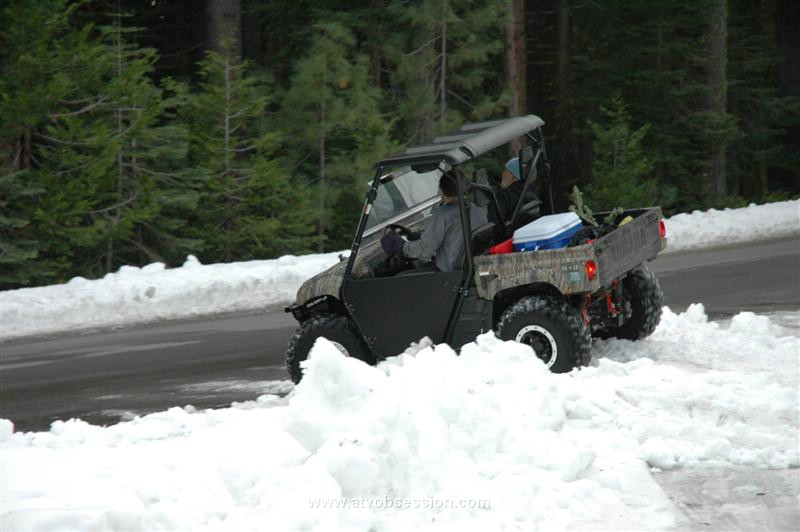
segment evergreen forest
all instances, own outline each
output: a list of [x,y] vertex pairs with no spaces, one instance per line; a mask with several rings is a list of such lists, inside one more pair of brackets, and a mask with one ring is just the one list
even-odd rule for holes
[[[796,198],[800,193],[800,2],[794,0],[205,0],[1,0],[0,17],[0,290],[55,283],[77,276],[95,279],[124,265],[143,265],[158,261],[177,267],[192,253],[204,264],[348,249],[375,161],[470,122],[531,113],[544,118],[557,207],[566,208],[570,191],[577,185],[593,209],[661,205],[666,214]],[[497,158],[497,172],[509,153]]]

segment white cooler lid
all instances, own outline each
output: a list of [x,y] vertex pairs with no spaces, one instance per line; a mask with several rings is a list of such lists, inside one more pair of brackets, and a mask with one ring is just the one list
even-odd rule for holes
[[516,230],[513,235],[513,242],[524,241],[539,240],[551,238],[577,225],[581,224],[579,216],[573,212],[567,212],[551,215],[543,216],[524,226]]

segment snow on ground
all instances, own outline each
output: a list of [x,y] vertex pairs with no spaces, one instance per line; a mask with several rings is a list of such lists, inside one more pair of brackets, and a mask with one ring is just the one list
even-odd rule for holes
[[793,200],[760,205],[752,204],[745,208],[701,211],[674,215],[665,221],[669,241],[666,252],[671,253],[696,249],[737,244],[745,242],[800,235],[800,200]]
[[[0,292],[0,338],[7,340],[25,336],[76,330],[104,328],[238,311],[258,310],[271,305],[293,301],[298,288],[303,281],[338,262],[338,253],[288,256],[277,259],[222,264],[202,265],[191,255],[181,268],[167,269],[159,262],[141,268],[127,266],[98,280],[91,281],[78,277],[65,284]],[[800,235],[800,199],[739,209],[713,210],[676,215],[666,221],[668,240],[667,252],[672,252],[772,238]]]
[[[277,530],[402,530],[663,529],[674,525],[677,512],[647,469],[699,468],[735,465],[762,468],[799,468],[798,389],[800,342],[797,329],[745,312],[724,323],[709,322],[700,304],[677,316],[668,309],[654,335],[640,342],[598,341],[592,366],[562,376],[549,373],[527,347],[483,335],[457,355],[446,345],[417,347],[374,368],[344,357],[323,338],[317,343],[306,366],[306,377],[286,399],[267,396],[226,409],[198,412],[190,407],[173,409],[105,428],[74,420],[54,423],[49,433],[17,433],[9,421],[0,422],[0,481],[3,529],[76,530],[118,529]],[[797,324],[800,313],[794,312],[787,322]]]
[[204,316],[228,312],[262,309],[271,305],[293,301],[302,282],[338,262],[337,252],[302,256],[285,256],[278,259],[203,265],[193,256],[189,256],[181,268],[166,269],[163,263],[154,263],[141,268],[126,266],[95,281],[77,277],[64,284],[0,292],[0,338],[7,340],[24,336],[87,329],[109,328],[151,322]]

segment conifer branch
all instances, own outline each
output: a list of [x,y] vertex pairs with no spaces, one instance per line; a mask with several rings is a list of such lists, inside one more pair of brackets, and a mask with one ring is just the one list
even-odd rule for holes
[[90,144],[86,142],[67,141],[37,132],[32,133],[35,137],[43,139],[54,143],[71,146],[89,146]]
[[258,146],[255,144],[249,146],[241,148],[230,148],[226,149],[226,151],[236,153],[243,153],[257,149]]
[[453,91],[449,89],[447,89],[447,93],[452,96],[454,97],[466,105],[473,109],[477,109],[477,106],[473,105],[462,97]]
[[90,111],[104,102],[107,98],[106,96],[102,96],[94,102],[86,106],[81,109],[71,112],[61,113],[55,113],[50,115],[50,118],[58,118],[70,116],[78,116],[86,113]]
[[117,204],[104,208],[97,210],[90,211],[90,215],[100,214],[104,214],[114,210],[119,209],[132,202],[138,197],[139,193],[137,190],[132,196],[128,198]]
[[403,55],[407,57],[410,57],[415,55],[434,43],[438,39],[438,35],[421,45],[416,49],[408,53],[404,53]]
[[178,173],[162,172],[148,169],[139,165],[133,163],[123,162],[122,166],[126,168],[130,168],[147,174],[156,176],[161,177],[181,177],[182,174]]

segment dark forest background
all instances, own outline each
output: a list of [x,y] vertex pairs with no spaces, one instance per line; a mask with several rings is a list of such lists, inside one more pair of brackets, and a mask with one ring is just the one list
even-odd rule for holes
[[156,261],[179,266],[190,252],[207,263],[349,248],[373,162],[410,144],[419,144],[464,122],[531,113],[544,118],[559,205],[565,208],[568,192],[578,184],[593,209],[660,204],[669,213],[794,198],[800,193],[800,2],[789,0],[367,0],[342,3],[331,0],[86,0],[2,0],[0,18],[0,289],[60,282],[76,275],[95,278],[126,264],[141,265]]

